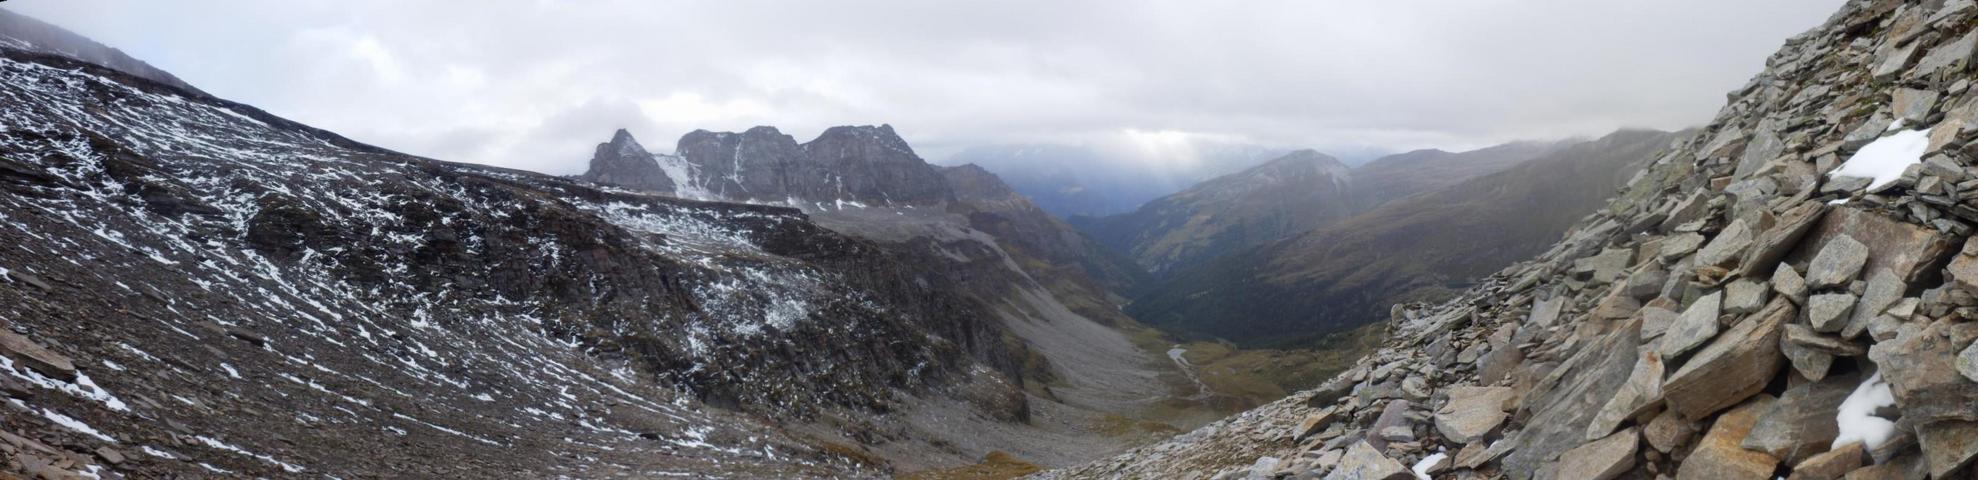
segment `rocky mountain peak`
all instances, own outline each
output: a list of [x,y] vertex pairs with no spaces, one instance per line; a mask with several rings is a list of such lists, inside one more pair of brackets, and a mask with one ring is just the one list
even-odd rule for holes
[[597,183],[670,194],[676,190],[675,181],[665,172],[653,154],[648,151],[625,129],[618,129],[609,142],[599,144],[596,148],[588,170],[580,177]]

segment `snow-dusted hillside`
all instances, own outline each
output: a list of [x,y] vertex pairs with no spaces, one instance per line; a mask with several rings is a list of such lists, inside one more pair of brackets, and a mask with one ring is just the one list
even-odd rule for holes
[[369,147],[246,107],[61,58],[5,49],[0,55],[0,244],[0,320],[11,334],[0,341],[5,443],[54,468],[144,476],[205,475],[362,477],[386,473],[460,478],[631,475],[837,476],[859,474],[843,457],[765,425],[760,418],[807,420],[836,411],[884,411],[898,406],[901,396],[996,372],[970,365],[1014,365],[994,328],[938,282],[915,276],[873,244],[818,228],[793,209],[674,200],[528,173],[420,159]]

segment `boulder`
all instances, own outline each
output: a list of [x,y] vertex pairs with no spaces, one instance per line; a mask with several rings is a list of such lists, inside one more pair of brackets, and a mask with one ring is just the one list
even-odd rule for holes
[[1741,445],[1747,449],[1765,452],[1787,463],[1796,464],[1828,449],[1839,432],[1835,414],[1841,404],[1861,382],[1858,374],[1849,374],[1801,384],[1788,389],[1760,417]]
[[75,366],[69,358],[49,350],[26,337],[0,328],[0,354],[45,376],[69,382],[75,381],[77,377]]
[[1794,323],[1785,326],[1785,334],[1781,341],[1781,350],[1795,370],[1809,380],[1818,381],[1824,379],[1836,356],[1856,357],[1865,353],[1859,346],[1833,336],[1821,334],[1804,325]]
[[1448,389],[1449,402],[1435,413],[1435,425],[1438,431],[1445,439],[1458,444],[1467,444],[1481,440],[1495,431],[1508,417],[1504,410],[1515,395],[1515,390],[1507,387],[1479,387],[1459,386]]
[[1845,234],[1841,234],[1821,248],[1809,265],[1805,280],[1810,288],[1819,289],[1842,287],[1853,280],[1868,260],[1868,251],[1865,245]]
[[1963,350],[1958,357],[1956,364],[1957,370],[1968,380],[1974,382],[1978,382],[1978,342],[1975,342]]
[[1670,453],[1678,446],[1687,441],[1697,432],[1698,428],[1692,421],[1684,418],[1679,414],[1671,410],[1664,410],[1645,425],[1642,430],[1643,438],[1651,447],[1663,453]]
[[1694,233],[1684,233],[1671,236],[1661,243],[1660,256],[1663,261],[1673,261],[1689,255],[1697,250],[1705,240],[1704,236]]
[[1561,455],[1554,478],[1565,479],[1608,480],[1616,478],[1635,467],[1635,455],[1638,448],[1640,435],[1635,428],[1629,428],[1570,450]]
[[1778,215],[1773,226],[1761,233],[1753,240],[1753,244],[1741,260],[1738,271],[1742,276],[1753,277],[1777,265],[1813,228],[1824,214],[1827,208],[1823,202],[1813,201],[1802,201]]
[[1770,281],[1773,290],[1777,293],[1800,305],[1804,305],[1806,300],[1807,288],[1804,278],[1791,266],[1782,264],[1779,268],[1775,269]]
[[1662,399],[1661,382],[1665,369],[1660,355],[1653,351],[1643,351],[1627,381],[1601,408],[1589,425],[1586,439],[1591,440],[1605,437],[1627,419],[1639,416],[1649,408],[1660,404]]
[[1794,466],[1789,480],[1839,480],[1845,477],[1847,473],[1862,466],[1865,456],[1864,450],[1859,442],[1851,442],[1840,447],[1810,457]]
[[1500,465],[1505,475],[1515,478],[1529,477],[1563,453],[1586,442],[1585,432],[1599,409],[1626,381],[1638,359],[1640,343],[1638,324],[1625,324],[1620,327],[1587,343],[1536,381],[1523,397],[1518,417],[1543,420],[1528,422],[1514,435],[1492,445],[1491,451],[1502,456]]
[[1917,428],[1917,439],[1932,478],[1950,478],[1952,473],[1962,471],[1967,474],[1978,473],[1969,471],[1974,459],[1978,457],[1978,421],[1943,420],[1922,425]]
[[1754,318],[1739,322],[1697,353],[1664,382],[1662,390],[1670,407],[1689,418],[1703,418],[1712,413],[1737,404],[1762,390],[1784,364],[1779,345],[1783,325],[1794,318],[1795,310],[1790,303],[1776,299]]
[[1701,345],[1715,336],[1719,330],[1719,323],[1718,319],[1723,296],[1720,291],[1699,298],[1671,325],[1661,341],[1658,351],[1663,358],[1675,358]]
[[1656,296],[1667,280],[1668,273],[1660,264],[1651,262],[1640,267],[1628,276],[1625,282],[1625,288],[1626,294],[1638,300],[1647,300]]
[[1934,472],[1948,472],[1971,462],[1973,454],[1978,452],[1978,412],[1971,407],[1972,399],[1978,398],[1978,385],[1957,372],[1957,358],[1961,350],[1953,338],[1959,326],[1952,320],[1940,320],[1926,327],[1902,329],[1896,338],[1876,344],[1869,349],[1868,356],[1878,366],[1901,410],[1903,422],[1917,426],[1918,442],[1924,444],[1929,468]]
[[1876,317],[1902,298],[1908,286],[1898,276],[1889,270],[1877,268],[1869,275],[1864,289],[1858,302],[1850,313],[1850,319],[1841,332],[1843,337],[1850,339],[1856,338],[1866,331]]
[[1945,271],[1956,282],[1957,286],[1968,292],[1978,292],[1978,235],[1967,239],[1962,248],[1962,253],[1955,256],[1948,265]]
[[1294,430],[1294,440],[1303,440],[1323,430],[1338,420],[1337,410],[1331,406],[1307,415]]
[[[1854,208],[1831,208],[1795,251],[1788,257],[1788,261],[1803,260],[1814,257],[1828,245],[1843,237],[1865,246],[1867,257],[1864,266],[1856,271],[1874,272],[1879,269],[1886,269],[1894,273],[1905,283],[1915,284],[1924,277],[1936,273],[1935,268],[1958,247],[1935,229],[1889,218],[1876,213]],[[1809,266],[1806,276],[1811,287],[1816,289],[1823,288],[1814,282],[1813,266]]]
[[[1412,432],[1412,424],[1406,413],[1412,404],[1407,400],[1393,400],[1388,402],[1378,417],[1368,428],[1369,435],[1366,440],[1379,451],[1386,451],[1390,443],[1385,436],[1388,431],[1398,428]],[[1412,438],[1412,433],[1408,434]]]
[[1817,294],[1810,297],[1807,302],[1809,325],[1816,331],[1828,333],[1839,332],[1847,326],[1852,312],[1857,303],[1858,299],[1854,294],[1842,292]]
[[1715,422],[1695,448],[1683,461],[1675,477],[1684,479],[1739,480],[1770,480],[1780,460],[1769,454],[1745,449],[1739,445],[1754,427],[1761,413],[1773,404],[1771,396],[1758,396],[1717,417]]
[[1754,242],[1754,234],[1751,228],[1744,220],[1735,220],[1697,252],[1695,266],[1735,267],[1737,261],[1741,259],[1744,253]]
[[1732,282],[1725,289],[1725,295],[1722,308],[1725,313],[1742,315],[1757,312],[1768,299],[1769,286],[1747,279]]
[[1380,450],[1367,442],[1363,441],[1352,444],[1341,458],[1337,467],[1325,476],[1324,480],[1409,480],[1415,477],[1396,461],[1383,455]]

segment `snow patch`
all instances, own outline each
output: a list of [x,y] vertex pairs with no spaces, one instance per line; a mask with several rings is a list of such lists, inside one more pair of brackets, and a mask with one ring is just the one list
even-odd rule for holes
[[1876,448],[1888,440],[1895,432],[1895,422],[1872,415],[1877,409],[1893,406],[1895,402],[1889,384],[1883,381],[1879,372],[1862,382],[1839,407],[1836,419],[1839,429],[1839,434],[1829,447],[1833,449],[1858,440],[1867,449]]
[[1884,136],[1863,147],[1828,175],[1835,177],[1856,177],[1873,179],[1868,189],[1873,190],[1896,180],[1908,166],[1919,163],[1928,147],[1930,130],[1907,130]]
[[1446,457],[1446,453],[1442,452],[1438,452],[1425,457],[1412,466],[1411,470],[1417,479],[1422,480],[1430,480],[1431,478],[1427,473],[1437,462]]

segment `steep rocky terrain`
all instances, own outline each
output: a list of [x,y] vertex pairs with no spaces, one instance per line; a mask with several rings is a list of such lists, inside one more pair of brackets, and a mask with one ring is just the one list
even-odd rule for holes
[[1030,412],[1021,389],[1030,354],[984,303],[887,246],[819,227],[796,209],[687,201],[595,187],[554,177],[410,157],[370,147],[241,106],[91,65],[9,49],[0,62],[0,93],[10,107],[0,118],[0,177],[8,249],[0,252],[4,363],[10,452],[34,451],[9,465],[18,470],[107,468],[141,476],[226,471],[241,475],[413,473],[464,476],[695,472],[747,475],[845,475],[859,469],[834,442],[881,442],[886,414],[952,400],[985,417],[1020,423]]
[[1978,7],[1969,2],[1862,1],[1850,2],[1824,25],[1789,40],[1750,83],[1735,90],[1712,124],[1657,158],[1603,210],[1582,220],[1551,250],[1502,271],[1446,303],[1394,309],[1387,345],[1326,385],[1163,442],[1085,466],[1046,474],[1045,478],[1409,478],[1410,470],[1440,478],[1685,479],[1970,478],[1978,451],[1978,322],[1978,247],[1970,228],[1978,220],[1977,93],[1971,92],[1971,65],[1978,48]]
[[1311,150],[1299,150],[1249,169],[1207,181],[1182,191],[1150,202],[1132,213],[1090,220],[1082,228],[1102,243],[1131,256],[1155,276],[1186,268],[1244,247],[1279,239],[1342,219],[1350,215],[1353,183],[1346,166],[1333,158]]
[[[985,449],[1000,449],[1032,461],[1058,465],[1089,458],[1158,431],[1199,424],[1213,410],[1199,400],[1177,399],[1194,387],[1180,367],[1134,338],[1152,334],[1121,313],[1117,306],[1142,275],[1132,263],[1116,256],[1017,194],[993,174],[971,165],[941,168],[925,163],[890,127],[833,127],[812,142],[800,144],[766,126],[740,133],[692,132],[681,139],[679,156],[650,154],[623,132],[599,147],[584,178],[624,181],[659,172],[676,185],[671,195],[796,207],[819,226],[876,243],[922,278],[945,280],[937,286],[960,297],[1005,333],[1000,340],[1022,355],[1010,384],[1023,390],[1024,396],[964,396],[970,404],[946,406],[939,401],[926,402],[911,412],[876,422],[891,440],[870,443],[879,456],[924,463],[930,454],[979,456]],[[1094,435],[1095,425],[1108,422],[1137,424],[1120,432]],[[1013,401],[1022,415],[997,416]],[[948,451],[928,452],[927,438]]]
[[1294,345],[1386,318],[1388,306],[1403,301],[1443,298],[1502,267],[1541,252],[1580,217],[1599,208],[1627,178],[1669,146],[1675,134],[1651,131],[1623,131],[1592,141],[1562,144],[1546,155],[1499,172],[1395,201],[1373,210],[1181,272],[1137,295],[1127,312],[1146,322],[1178,330],[1203,332],[1242,343],[1273,345]]

